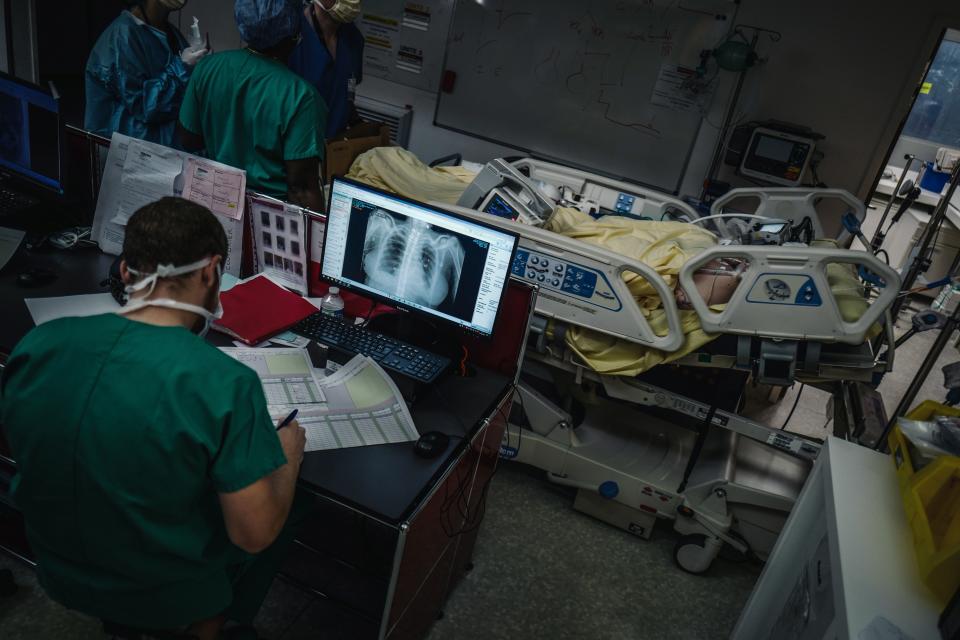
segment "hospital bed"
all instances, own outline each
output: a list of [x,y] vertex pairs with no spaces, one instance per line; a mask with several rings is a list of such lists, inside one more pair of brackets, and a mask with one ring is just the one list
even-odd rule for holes
[[[897,274],[871,255],[832,247],[700,245],[702,230],[695,234],[692,254],[681,262],[651,264],[594,243],[548,230],[552,226],[575,236],[586,227],[612,225],[615,231],[645,225],[669,231],[688,228],[683,222],[659,223],[660,219],[697,219],[700,214],[686,202],[643,188],[537,160],[523,159],[514,162],[496,161],[472,175],[456,175],[462,187],[454,211],[516,232],[522,238],[513,268],[514,277],[538,283],[540,290],[513,421],[516,430],[505,439],[502,456],[542,468],[550,481],[578,489],[574,507],[642,537],[649,537],[658,520],[670,521],[681,536],[674,555],[679,567],[696,574],[707,569],[724,544],[762,557],[769,552],[819,450],[818,443],[768,427],[719,408],[715,397],[697,398],[653,383],[634,366],[605,370],[601,356],[604,350],[652,366],[674,359],[679,363],[750,371],[757,381],[790,385],[793,380],[870,379],[876,366],[867,336],[881,323],[900,286]],[[687,292],[698,291],[695,280],[705,265],[731,259],[740,260],[739,284],[723,307],[711,306],[698,295],[687,295],[692,309],[680,310],[674,293],[677,282]],[[809,216],[815,199],[787,190],[764,199],[784,214],[789,199],[795,217]],[[863,299],[849,265],[863,266],[887,282],[871,301]],[[553,219],[554,200],[571,212],[568,228]],[[387,184],[416,198],[416,186]],[[858,309],[841,308],[845,295]]]

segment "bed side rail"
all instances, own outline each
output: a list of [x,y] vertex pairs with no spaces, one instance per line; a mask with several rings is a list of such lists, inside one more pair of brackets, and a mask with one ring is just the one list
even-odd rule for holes
[[[511,270],[513,275],[539,286],[536,314],[594,330],[643,345],[666,351],[674,351],[680,347],[684,338],[673,290],[653,268],[639,261],[582,241],[571,239],[559,234],[470,209],[438,203],[430,204],[517,234],[520,242]],[[623,278],[637,275],[649,284],[660,298],[668,326],[667,335],[656,335]]]
[[[760,246],[718,246],[704,251],[683,266],[680,273],[680,282],[706,331],[756,336],[766,338],[859,344],[863,342],[866,333],[884,314],[896,298],[900,287],[900,277],[895,271],[871,254],[865,252],[831,248]],[[860,318],[852,323],[844,320],[836,298],[828,283],[827,268],[831,264],[845,264],[863,266],[883,280],[885,285]],[[721,258],[741,258],[748,263],[732,296],[721,312],[712,311],[698,293],[693,277],[695,272],[708,263]],[[859,286],[856,291],[839,291],[847,296],[859,296]]]

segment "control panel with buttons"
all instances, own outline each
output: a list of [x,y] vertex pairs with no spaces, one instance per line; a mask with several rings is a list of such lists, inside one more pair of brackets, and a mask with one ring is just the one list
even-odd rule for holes
[[536,283],[541,287],[609,310],[617,311],[622,308],[622,303],[612,288],[605,274],[598,270],[542,253],[521,249],[517,250],[512,270],[514,276]]
[[747,302],[799,306],[808,306],[815,307],[824,304],[821,296],[812,278],[803,275],[776,273],[764,273],[756,280],[747,297]]

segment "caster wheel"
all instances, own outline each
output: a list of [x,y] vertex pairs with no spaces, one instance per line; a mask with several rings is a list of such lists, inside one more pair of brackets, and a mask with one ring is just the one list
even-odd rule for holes
[[682,536],[675,546],[673,555],[676,565],[685,572],[697,575],[704,573],[710,565],[710,561],[704,562],[704,557],[708,552],[706,548],[707,535],[699,534],[690,534]]
[[465,572],[470,573],[468,572],[472,572],[475,567],[474,563],[470,562],[471,563],[467,563],[464,567]]

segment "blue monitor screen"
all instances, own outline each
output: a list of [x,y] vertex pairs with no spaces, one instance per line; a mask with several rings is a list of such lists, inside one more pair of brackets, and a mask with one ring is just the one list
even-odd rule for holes
[[37,87],[13,80],[6,76],[0,76],[0,167],[30,181],[60,192],[62,188],[60,152],[60,121],[57,101],[50,95]]

